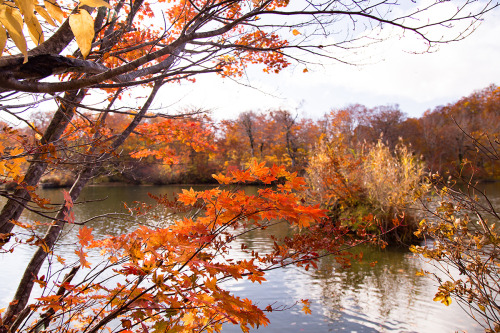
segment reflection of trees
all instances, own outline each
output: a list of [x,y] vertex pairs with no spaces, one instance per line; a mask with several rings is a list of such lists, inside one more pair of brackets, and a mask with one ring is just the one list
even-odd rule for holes
[[[425,309],[418,308],[422,298],[419,293],[425,294],[426,302],[432,299],[425,291],[430,281],[416,277],[415,273],[420,267],[420,263],[410,258],[408,253],[400,250],[387,249],[383,251],[367,247],[360,247],[353,252],[363,252],[363,259],[361,263],[353,262],[351,267],[343,270],[333,257],[326,257],[319,260],[318,270],[311,270],[307,272],[300,269],[293,269],[294,278],[292,283],[283,276],[284,290],[295,299],[299,299],[307,294],[306,298],[319,299],[321,304],[314,310],[330,323],[346,321],[354,322],[351,328],[367,329],[381,325],[382,329],[394,329],[409,328],[418,323],[419,317],[414,315],[415,311],[425,312]],[[273,246],[268,236],[272,235],[279,239],[293,232],[283,224],[276,224],[264,230],[257,230],[244,234],[239,238],[239,242],[245,244],[249,249],[261,252],[267,251]],[[369,265],[374,261],[378,262],[373,268]]]
[[[321,308],[317,310],[331,322],[343,320],[344,316],[360,322],[367,323],[371,322],[375,325],[390,326],[395,324],[398,328],[411,326],[417,318],[412,318],[413,308],[418,308],[419,296],[420,291],[425,289],[429,281],[417,277],[415,273],[419,268],[419,262],[411,259],[407,253],[400,250],[379,250],[367,247],[361,247],[353,252],[363,252],[363,259],[361,263],[353,262],[351,267],[343,270],[333,257],[326,257],[319,260],[318,270],[313,270],[306,272],[302,270],[293,270],[296,275],[294,284],[287,284],[288,292],[299,295],[303,295],[304,289],[310,290],[308,298],[316,294],[321,300]],[[276,224],[264,230],[256,230],[244,234],[239,238],[239,242],[245,244],[249,249],[261,252],[269,250],[273,244],[268,237],[272,235],[279,239],[293,232],[283,224]],[[375,266],[371,267],[370,262],[378,261]]]
[[[412,323],[412,308],[416,306],[416,295],[428,282],[415,277],[415,272],[418,267],[418,262],[411,260],[401,251],[393,250],[380,251],[363,246],[363,261],[359,263],[353,263],[351,268],[345,269],[340,268],[333,258],[329,257],[320,260],[319,269],[312,274],[313,279],[319,280],[322,288],[322,301],[325,315],[329,318],[340,319],[339,309],[347,309],[354,312],[358,316],[382,323],[394,322],[407,323]],[[378,262],[373,268],[369,265],[374,261]]]

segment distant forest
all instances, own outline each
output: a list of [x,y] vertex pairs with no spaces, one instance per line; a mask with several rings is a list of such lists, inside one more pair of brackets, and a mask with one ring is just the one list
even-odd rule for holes
[[[387,105],[370,108],[358,104],[339,109],[335,109],[316,120],[300,117],[291,111],[281,109],[262,112],[248,111],[239,115],[237,119],[215,121],[206,113],[196,114],[178,118],[152,118],[143,124],[126,143],[102,169],[101,176],[95,181],[115,181],[142,184],[203,183],[215,182],[211,175],[230,169],[246,167],[253,161],[285,165],[291,170],[304,174],[311,156],[315,156],[320,140],[328,140],[331,136],[341,137],[344,144],[354,151],[360,151],[380,140],[392,149],[403,143],[424,161],[429,171],[459,175],[474,176],[484,180],[500,180],[499,161],[490,159],[488,155],[494,141],[498,143],[500,130],[500,87],[492,85],[450,104],[426,111],[420,118],[408,118],[398,105]],[[65,139],[72,144],[72,153],[78,150],[78,140],[85,141],[85,132],[89,135],[97,130],[106,131],[108,138],[125,127],[128,115],[116,113],[108,115],[105,129],[96,129],[92,113],[81,115],[68,129]],[[46,184],[61,184],[72,177],[72,166],[62,164],[43,179]],[[48,124],[49,115],[39,111],[33,118],[33,125],[41,133]],[[464,162],[469,162],[464,169]]]

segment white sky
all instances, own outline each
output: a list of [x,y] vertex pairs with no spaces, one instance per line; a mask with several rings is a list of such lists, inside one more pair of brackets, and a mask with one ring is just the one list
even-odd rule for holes
[[414,54],[407,52],[415,49],[414,40],[394,38],[377,46],[369,47],[365,51],[370,63],[362,66],[353,66],[336,63],[321,67],[309,68],[309,72],[303,73],[304,65],[289,68],[277,75],[260,73],[260,69],[251,70],[249,76],[239,81],[254,87],[250,88],[216,76],[199,76],[194,84],[171,85],[164,88],[160,101],[162,105],[178,109],[187,106],[212,109],[215,119],[234,118],[238,113],[248,110],[265,110],[282,107],[309,117],[319,117],[333,108],[339,108],[356,102],[370,107],[378,105],[397,104],[411,117],[418,117],[428,109],[454,102],[461,97],[492,84],[500,85],[500,8],[485,16],[485,20],[474,33],[465,40],[443,45],[434,53]]

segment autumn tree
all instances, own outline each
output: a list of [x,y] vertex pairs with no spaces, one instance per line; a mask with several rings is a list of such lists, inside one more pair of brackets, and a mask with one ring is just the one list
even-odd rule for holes
[[216,158],[220,165],[224,167],[239,167],[244,165],[247,161],[248,144],[245,139],[244,134],[240,127],[235,120],[226,120],[221,121],[218,125],[219,133],[217,140],[217,154]]
[[221,163],[234,166],[247,166],[254,160],[265,162],[270,166],[274,164],[285,165],[296,171],[301,172],[305,169],[309,152],[316,142],[320,134],[320,126],[313,120],[299,117],[286,110],[271,110],[257,113],[252,111],[243,113],[235,120],[225,120],[221,122],[220,138],[219,143],[221,147]]
[[[450,172],[456,177],[461,173],[482,178],[498,178],[496,158],[489,158],[492,154],[477,154],[476,152],[490,146],[491,140],[495,140],[500,130],[499,126],[500,118],[499,112],[500,106],[500,98],[499,87],[491,86],[474,92],[468,96],[464,96],[457,101],[444,106],[440,106],[426,112],[418,119],[408,119],[400,123],[399,127],[402,131],[402,136],[406,142],[411,143],[413,147],[418,153],[423,155],[430,169],[441,173]],[[473,161],[473,163],[466,163],[466,168],[462,168],[464,162]]]
[[[416,234],[427,240],[423,245],[411,247],[412,252],[419,254],[437,268],[439,274],[421,270],[418,274],[428,276],[437,281],[438,285],[434,300],[449,306],[454,300],[462,307],[464,311],[483,327],[486,332],[498,332],[500,328],[500,311],[498,282],[500,277],[500,265],[498,253],[500,242],[500,237],[497,226],[500,219],[500,215],[488,195],[472,176],[445,179],[438,174],[432,174],[436,196],[435,201],[421,201],[426,214],[425,219],[421,221]],[[486,145],[469,136],[469,143],[478,148],[477,153],[497,163],[500,159],[498,152],[499,140],[492,140]],[[472,160],[466,163],[476,163]]]
[[252,111],[248,111],[241,113],[235,120],[224,120],[219,123],[219,137],[218,144],[220,148],[219,155],[220,164],[224,164],[225,166],[243,168],[247,166],[254,160],[260,161],[265,160],[265,150],[268,150],[271,139],[267,132],[267,124],[269,119],[265,113]]
[[392,149],[397,145],[399,138],[405,134],[401,129],[401,125],[406,119],[406,115],[400,110],[398,105],[386,105],[369,108],[363,105],[355,104],[339,109],[333,110],[325,116],[323,122],[326,126],[323,133],[333,132],[328,128],[333,122],[342,133],[343,137],[353,146],[367,142],[373,143],[381,139],[388,144]]
[[257,140],[258,131],[257,126],[257,115],[251,111],[246,112],[242,113],[238,116],[238,123],[240,126],[243,133],[247,136],[249,145],[250,145],[250,150],[251,156],[253,159],[256,155],[256,151],[258,143]]
[[297,121],[298,115],[294,114],[287,110],[276,110],[271,113],[271,117],[274,123],[274,126],[279,134],[280,138],[279,140],[283,142],[283,146],[290,161],[291,168],[296,168],[298,161],[298,146],[296,128],[297,130]]
[[[480,171],[485,177],[485,163],[491,165],[493,161],[489,159],[489,155],[476,154],[478,144],[484,146],[489,146],[490,138],[495,139],[500,130],[500,126],[498,122],[500,118],[499,112],[500,108],[500,89],[494,85],[475,92],[468,96],[462,98],[455,103],[447,105],[442,111],[445,115],[448,128],[453,127],[453,129],[450,133],[451,137],[455,141],[453,155],[453,159],[449,162],[454,162],[456,169],[465,161],[474,161],[471,165],[474,169],[467,171],[469,174],[475,170]],[[489,168],[492,177],[494,174],[494,168]]]
[[324,115],[319,121],[320,130],[322,135],[329,140],[336,140],[338,136],[342,138],[343,143],[353,147],[366,140],[371,132],[371,129],[368,122],[368,118],[371,114],[371,110],[365,106],[360,104],[355,104],[339,109],[334,109]]
[[[319,219],[321,212],[296,204],[301,201],[289,192],[300,185],[295,176],[276,169],[253,168],[257,175],[231,174],[231,181],[244,182],[254,177],[264,182],[281,177],[288,179],[278,194],[263,192],[264,200],[251,212],[233,212],[219,223],[221,215],[228,207],[211,206],[201,224],[187,221],[177,224],[179,229],[193,231],[184,238],[175,239],[167,229],[164,234],[145,228],[119,239],[93,243],[90,231],[82,226],[79,251],[81,266],[86,268],[85,247],[100,247],[113,254],[108,260],[114,265],[119,257],[119,271],[129,278],[130,285],[111,290],[108,286],[81,284],[72,288],[70,282],[75,272],[70,272],[65,282],[57,283],[57,291],[34,306],[27,305],[41,267],[53,249],[65,224],[72,222],[71,208],[83,189],[120,150],[127,139],[140,129],[140,124],[150,117],[164,117],[167,124],[176,115],[161,113],[151,114],[154,100],[166,83],[192,80],[195,75],[217,73],[223,77],[239,78],[249,64],[260,64],[267,73],[278,72],[293,63],[307,63],[309,54],[325,59],[338,59],[334,50],[360,47],[373,43],[381,29],[391,28],[405,35],[415,35],[428,45],[461,39],[474,29],[476,21],[499,4],[490,1],[482,6],[467,0],[452,9],[439,0],[403,12],[394,10],[395,2],[349,1],[345,3],[331,1],[315,4],[272,0],[245,2],[237,0],[221,1],[178,1],[168,2],[83,0],[78,2],[48,0],[41,4],[34,0],[6,1],[0,3],[0,97],[3,112],[32,129],[34,141],[10,126],[3,127],[2,135],[15,143],[1,150],[3,179],[16,182],[15,192],[1,192],[7,198],[0,215],[0,233],[2,241],[26,242],[36,248],[12,301],[2,316],[1,332],[27,328],[25,320],[42,308],[44,317],[29,329],[75,330],[70,320],[78,319],[88,331],[95,332],[121,316],[124,330],[143,328],[147,319],[157,320],[157,315],[171,316],[168,329],[201,330],[227,320],[242,323],[243,327],[266,322],[255,307],[244,300],[229,297],[215,285],[221,272],[223,279],[248,274],[258,279],[263,271],[252,263],[240,262],[234,269],[210,266],[212,253],[226,249],[217,237],[227,239],[226,228],[234,222],[264,212],[259,218],[283,217],[302,227]],[[47,203],[36,195],[36,186],[48,168],[63,163],[73,166],[77,178],[44,235],[26,239],[17,238],[14,226],[31,230],[37,225],[20,225],[18,220],[24,209],[43,209]],[[48,101],[53,109],[47,128],[42,132],[32,125],[28,109]],[[230,203],[225,192],[184,195],[183,202],[188,205],[200,201]],[[111,132],[106,124],[109,114],[120,113],[130,116],[128,123],[119,131]],[[291,242],[289,248],[297,247],[292,260],[308,260],[310,256],[308,244]],[[221,307],[203,307],[215,299],[208,296],[189,300],[199,288],[214,291]],[[275,258],[290,258],[290,250],[277,246]],[[134,313],[136,307],[146,305],[161,312]],[[144,239],[145,248],[134,246],[128,239]],[[278,208],[266,205],[273,195],[282,205]],[[147,97],[130,105],[145,88]],[[190,274],[199,270],[204,286]],[[61,327],[51,325],[51,318],[61,318]],[[237,201],[247,201],[237,194],[233,206],[244,207]],[[441,37],[442,27],[456,35]],[[75,315],[73,305],[95,313],[82,311]],[[177,274],[189,266],[188,275]],[[460,23],[456,30],[448,29],[454,23]],[[134,322],[126,321],[133,311]],[[146,281],[153,284],[143,288],[141,284]],[[141,250],[151,253],[144,257]],[[283,212],[276,216],[268,212]]]
[[384,106],[379,106],[372,109],[369,117],[368,122],[373,132],[374,138],[370,141],[375,141],[379,138],[388,143],[389,147],[394,148],[398,142],[398,138],[403,134],[400,130],[401,123],[406,119],[406,115],[400,110],[398,105],[388,105]]

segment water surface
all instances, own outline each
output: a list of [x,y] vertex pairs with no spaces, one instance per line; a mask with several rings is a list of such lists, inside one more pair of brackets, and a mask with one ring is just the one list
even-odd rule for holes
[[[435,282],[427,278],[418,276],[414,273],[419,269],[432,270],[431,266],[407,251],[399,249],[375,249],[367,247],[355,249],[364,253],[363,263],[356,263],[349,269],[340,269],[331,257],[320,260],[318,270],[306,270],[300,268],[288,267],[266,273],[266,281],[261,285],[242,280],[226,282],[225,286],[238,295],[252,299],[263,307],[271,303],[275,307],[282,306],[288,310],[272,312],[269,316],[271,323],[268,327],[260,327],[256,332],[453,332],[457,331],[482,332],[481,327],[465,314],[455,302],[449,307],[432,301],[437,288]],[[136,227],[138,222],[129,218],[123,204],[133,205],[134,201],[153,202],[146,193],[169,194],[182,191],[183,186],[95,186],[86,188],[82,194],[80,201],[92,201],[84,205],[75,205],[75,221],[83,221],[95,216],[110,213],[120,213],[125,215],[108,216],[88,222],[96,238],[124,233]],[[0,276],[0,308],[5,307],[13,295],[15,287],[32,252],[30,247],[17,247],[13,254],[0,254],[0,262],[2,269]],[[233,248],[238,249],[243,242],[251,249],[263,252],[272,245],[268,238],[269,234],[284,235],[290,232],[286,227],[280,225],[249,233],[237,240]],[[65,229],[61,245],[55,250],[76,261],[72,245],[76,243],[77,226]],[[485,187],[495,205],[500,206],[500,186],[491,183]],[[54,202],[61,202],[61,190],[42,190],[40,195],[48,197]],[[302,314],[300,305],[292,306],[302,299],[310,299],[312,315]],[[238,326],[224,325],[224,332],[240,332]],[[39,219],[33,213],[26,213],[21,220]],[[159,209],[156,219],[169,219]],[[374,268],[368,263],[378,261]],[[256,188],[248,188],[251,193]],[[200,190],[204,187],[193,187]]]

